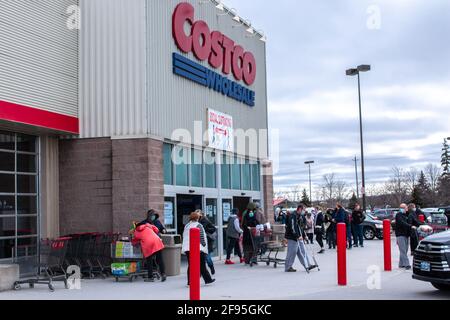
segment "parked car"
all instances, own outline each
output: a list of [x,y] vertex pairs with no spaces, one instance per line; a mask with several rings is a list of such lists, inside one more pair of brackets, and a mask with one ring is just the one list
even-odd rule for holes
[[397,208],[390,208],[388,209],[380,209],[376,210],[371,214],[378,220],[383,221],[387,219],[391,221],[395,220],[395,218],[396,214],[401,210]]
[[366,214],[366,218],[364,222],[362,223],[363,229],[363,234],[365,239],[368,240],[373,240],[377,238],[381,240],[383,239],[383,222],[377,219],[371,214]]
[[436,208],[429,208],[427,209],[423,209],[421,210],[424,215],[425,215],[426,223],[432,227],[435,234],[436,233],[437,233],[445,231],[448,229],[448,219],[446,215],[445,214],[445,210]]
[[450,205],[449,207],[444,207],[439,209],[442,210],[444,210],[444,212],[447,218],[448,222],[448,226],[450,229]]
[[419,246],[414,255],[413,278],[421,281],[430,282],[437,290],[450,291],[450,231],[445,232],[432,235],[420,242]]

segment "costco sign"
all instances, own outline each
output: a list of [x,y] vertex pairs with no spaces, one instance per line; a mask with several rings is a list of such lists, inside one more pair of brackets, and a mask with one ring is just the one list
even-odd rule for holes
[[[190,3],[181,3],[175,8],[172,21],[173,37],[178,48],[184,53],[193,53],[196,58],[200,61],[207,61],[213,69],[220,70],[223,75],[218,74],[214,71],[177,54],[173,55],[174,73],[189,79],[246,104],[254,107],[255,93],[237,82],[243,81],[245,85],[250,86],[255,82],[257,69],[254,55],[226,36],[218,31],[211,31],[207,23],[201,20],[195,21],[194,17],[195,9]],[[232,73],[235,81],[229,80],[226,76]],[[185,25],[190,26],[186,34]]]

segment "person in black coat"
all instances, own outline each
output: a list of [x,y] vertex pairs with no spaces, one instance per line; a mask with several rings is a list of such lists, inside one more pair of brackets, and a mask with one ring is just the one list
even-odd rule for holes
[[336,249],[336,227],[335,218],[336,214],[334,210],[330,209],[328,209],[326,214],[324,218],[324,223],[329,226],[326,229],[326,237],[329,249]]
[[[417,209],[415,204],[409,204],[408,207],[408,223],[413,226],[417,228],[425,224],[420,221],[419,216],[420,212]],[[414,254],[419,244],[419,236],[417,230],[418,229],[412,229],[411,232],[410,242],[411,250],[411,254]]]
[[250,228],[257,228],[255,227],[261,223],[257,220],[256,213],[256,206],[254,203],[250,203],[248,206],[246,211],[244,212],[242,220],[243,238],[244,260],[247,265],[253,264],[257,264],[257,253],[255,249],[253,240]]
[[410,223],[411,219],[409,217],[408,208],[406,204],[402,204],[400,207],[400,212],[396,216],[395,220],[396,222],[396,226],[395,231],[397,239],[397,244],[399,248],[400,253],[400,257],[399,268],[410,270],[411,268],[410,262],[408,258],[409,241],[411,236],[411,232],[417,228]]
[[155,209],[150,209],[147,213],[147,219],[138,224],[137,226],[139,226],[147,224],[153,225],[157,227],[159,231],[159,235],[166,234],[167,232],[166,228],[160,220],[160,216]]
[[321,249],[318,253],[318,254],[322,254],[325,252],[324,247],[323,237],[324,233],[324,220],[325,220],[323,212],[319,210],[316,217],[315,226],[314,232],[316,236],[316,240],[318,243]]
[[215,268],[214,263],[211,255],[213,251],[214,253],[216,238],[217,230],[213,223],[205,216],[201,210],[196,211],[201,215],[199,222],[203,227],[206,233],[208,241],[208,255],[206,256],[206,260],[207,264],[211,271],[211,275],[215,275]]
[[361,206],[358,204],[356,204],[354,209],[352,213],[352,228],[354,236],[354,243],[355,247],[359,246],[364,247],[364,243],[363,230],[362,224],[365,220],[366,219],[365,215],[361,209]]

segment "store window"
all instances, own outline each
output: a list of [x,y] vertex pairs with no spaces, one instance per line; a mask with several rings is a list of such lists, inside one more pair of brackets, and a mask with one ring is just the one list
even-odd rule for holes
[[164,184],[167,185],[173,185],[173,171],[172,150],[172,145],[168,144],[164,144],[163,147],[163,160],[164,180]]
[[242,176],[241,171],[241,163],[242,161],[236,156],[234,159],[232,166],[231,164],[232,188],[234,190],[242,190],[241,179]]
[[0,263],[18,263],[21,267],[21,273],[27,273],[27,269],[36,262],[38,238],[39,240],[38,219],[38,169],[37,138],[32,136],[5,132],[0,132]]
[[178,186],[189,186],[189,166],[190,158],[189,154],[190,154],[189,150],[183,147],[175,146],[174,149],[175,170],[176,184]]
[[216,159],[215,161],[216,153],[212,152],[205,151],[204,155],[205,179],[205,187],[208,188],[215,188],[217,187],[216,166]]
[[173,197],[166,197],[164,201],[164,224],[169,233],[175,233],[177,224],[176,218],[175,203],[175,198]]
[[191,186],[194,187],[199,187],[199,188],[203,187],[203,152],[200,150],[193,149],[191,153],[191,158],[192,158],[190,167],[191,171]]
[[231,179],[230,158],[225,155],[223,155],[222,158],[221,169],[221,173],[222,189],[231,189]]
[[251,190],[252,179],[251,176],[251,167],[250,162],[249,160],[245,160],[244,164],[242,166],[242,189],[245,190]]
[[261,191],[261,177],[260,164],[259,162],[255,162],[251,164],[252,178],[252,190],[255,191]]

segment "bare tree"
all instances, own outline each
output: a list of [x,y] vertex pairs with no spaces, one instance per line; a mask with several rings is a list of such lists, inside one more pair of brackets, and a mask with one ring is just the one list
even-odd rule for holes
[[406,185],[410,192],[412,192],[416,186],[418,182],[420,176],[420,172],[415,168],[411,168],[410,170],[404,173],[404,177]]
[[341,202],[347,198],[349,197],[348,192],[347,183],[344,181],[342,180],[338,180],[335,185],[335,189],[336,199],[340,202]]
[[334,199],[335,195],[336,187],[337,186],[336,177],[335,173],[331,173],[323,176],[323,183],[322,187],[323,197],[325,201],[330,202]]
[[431,191],[436,192],[438,188],[438,185],[439,179],[441,175],[441,170],[438,166],[433,164],[430,164],[425,167],[424,172],[429,182]]
[[392,170],[392,175],[388,182],[387,182],[385,187],[387,192],[391,194],[394,198],[396,203],[401,203],[406,201],[406,197],[408,192],[408,186],[406,182],[404,170],[395,166]]

